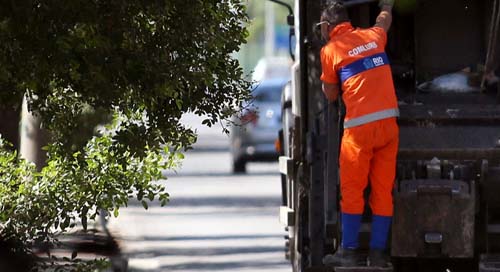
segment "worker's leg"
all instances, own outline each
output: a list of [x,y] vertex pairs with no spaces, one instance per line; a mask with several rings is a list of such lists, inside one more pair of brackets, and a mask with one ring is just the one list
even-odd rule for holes
[[358,235],[364,208],[364,199],[363,192],[367,185],[370,162],[372,154],[371,150],[370,131],[370,126],[366,125],[347,129],[344,132],[341,146],[340,161],[340,174],[341,196],[342,228],[342,248],[353,249],[358,247]]
[[386,248],[387,239],[393,213],[393,206],[392,193],[394,184],[396,167],[396,159],[399,141],[399,131],[395,119],[385,119],[377,122],[376,140],[369,177],[371,186],[370,204],[372,211],[372,228],[370,244],[370,249],[378,249],[382,250]]
[[341,213],[342,231],[342,237],[341,244],[342,248],[347,249],[357,249],[359,245],[358,240],[359,231],[361,224],[362,214],[355,214]]
[[353,128],[346,129],[342,139],[340,157],[340,170],[342,230],[342,237],[341,246],[334,255],[327,255],[323,261],[326,264],[330,264],[334,266],[358,266],[364,264],[363,256],[358,252],[358,236],[364,205],[363,193],[368,183],[368,177],[371,154],[370,126],[365,125]]

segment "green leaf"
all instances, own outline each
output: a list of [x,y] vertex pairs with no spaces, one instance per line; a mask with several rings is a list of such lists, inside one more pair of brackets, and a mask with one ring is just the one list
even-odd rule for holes
[[177,108],[180,110],[182,110],[183,101],[181,99],[177,99],[175,100],[176,102]]
[[142,201],[144,194],[145,193],[141,191],[139,192],[138,192],[137,196],[137,200],[140,201]]
[[116,219],[119,215],[119,208],[117,207],[115,207],[113,214]]
[[82,216],[81,220],[82,224],[84,230],[87,230],[87,216]]
[[144,200],[142,200],[141,203],[143,207],[143,208],[147,210],[148,209],[148,205],[146,201]]
[[63,230],[67,228],[69,226],[70,222],[70,218],[68,217],[67,216],[61,225],[61,229],[63,229]]

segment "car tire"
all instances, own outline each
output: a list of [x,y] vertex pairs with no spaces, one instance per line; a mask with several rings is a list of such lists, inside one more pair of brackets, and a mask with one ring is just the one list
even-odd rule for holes
[[246,161],[245,161],[242,159],[238,159],[233,161],[233,173],[245,173],[246,171]]

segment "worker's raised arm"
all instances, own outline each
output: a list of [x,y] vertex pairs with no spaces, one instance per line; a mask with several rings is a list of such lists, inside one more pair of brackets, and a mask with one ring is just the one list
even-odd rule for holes
[[375,26],[383,28],[387,33],[392,23],[392,9],[394,2],[394,0],[381,0],[379,3],[381,10],[380,14],[377,16]]

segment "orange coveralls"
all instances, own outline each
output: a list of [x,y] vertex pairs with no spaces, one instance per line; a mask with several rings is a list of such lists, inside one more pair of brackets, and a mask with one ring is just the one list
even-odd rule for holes
[[321,49],[322,74],[321,81],[332,84],[340,84],[342,91],[342,97],[346,107],[346,115],[344,121],[344,134],[342,139],[340,157],[341,211],[348,214],[362,214],[364,209],[364,201],[363,192],[370,180],[371,190],[369,202],[373,215],[392,216],[393,212],[392,192],[395,176],[396,160],[399,138],[399,130],[395,119],[399,114],[390,65],[384,50],[387,40],[386,32],[380,26],[364,29],[353,28],[349,22],[338,24],[330,33],[330,42]]

